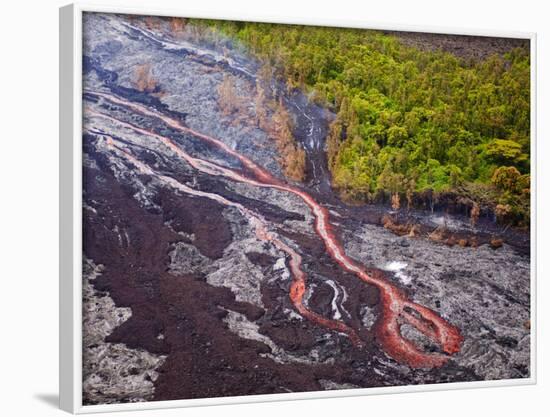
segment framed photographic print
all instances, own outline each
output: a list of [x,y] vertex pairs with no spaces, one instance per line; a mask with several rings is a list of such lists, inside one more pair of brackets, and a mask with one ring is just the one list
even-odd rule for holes
[[244,21],[237,16],[193,16],[184,12],[98,7],[78,4],[60,9],[60,242],[60,379],[61,408],[74,413],[327,397],[535,383],[535,265],[534,160],[535,34],[493,33],[368,24],[310,21],[296,17]]

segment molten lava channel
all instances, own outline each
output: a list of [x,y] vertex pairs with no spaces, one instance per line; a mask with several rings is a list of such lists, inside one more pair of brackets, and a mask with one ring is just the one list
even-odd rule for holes
[[[315,232],[323,240],[328,254],[345,270],[355,275],[364,282],[375,286],[380,290],[382,310],[376,324],[376,337],[382,349],[395,360],[414,368],[431,368],[441,366],[448,361],[449,356],[459,351],[463,339],[458,328],[449,323],[431,309],[410,301],[402,291],[381,276],[368,274],[364,268],[346,254],[341,243],[332,229],[328,211],[309,194],[295,186],[284,183],[259,166],[249,158],[233,149],[220,140],[185,126],[177,120],[141,104],[131,102],[117,96],[101,92],[87,92],[112,103],[124,107],[144,116],[155,118],[175,130],[192,136],[216,147],[228,155],[237,159],[246,168],[250,175],[198,158],[190,156],[169,138],[101,113],[89,111],[88,114],[104,117],[134,131],[157,139],[194,168],[209,175],[220,175],[232,180],[259,187],[265,187],[291,193],[301,198],[310,209],[315,218]],[[235,207],[254,224],[257,236],[263,240],[269,241],[289,256],[293,282],[290,289],[290,298],[297,311],[307,319],[319,325],[347,335],[355,346],[361,346],[361,340],[354,330],[341,321],[328,319],[308,309],[303,305],[303,298],[306,288],[306,279],[301,267],[301,256],[267,229],[265,220],[240,204],[232,202],[216,194],[200,192],[177,182],[173,178],[160,175],[114,144],[111,137],[109,144],[141,170],[186,193],[213,199],[223,204]],[[427,353],[421,350],[401,334],[400,327],[405,322],[414,327],[439,345],[447,355],[436,353]]]

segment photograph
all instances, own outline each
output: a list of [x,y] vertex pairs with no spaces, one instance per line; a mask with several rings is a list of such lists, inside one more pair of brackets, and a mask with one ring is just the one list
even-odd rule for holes
[[132,403],[281,394],[436,385],[443,390],[454,383],[531,380],[532,376],[532,198],[531,157],[534,145],[532,111],[532,38],[475,35],[116,13],[82,11],[81,101],[82,109],[81,167],[82,258],[81,329],[81,397],[83,406]]

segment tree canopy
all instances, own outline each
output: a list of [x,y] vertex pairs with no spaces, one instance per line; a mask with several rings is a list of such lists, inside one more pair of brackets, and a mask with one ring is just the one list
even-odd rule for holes
[[[369,201],[378,192],[401,193],[422,192],[426,190],[468,193],[469,189],[481,187],[493,195],[492,204],[502,203],[528,207],[529,195],[523,192],[506,197],[492,181],[495,172],[502,167],[514,167],[521,176],[528,176],[530,168],[530,52],[523,48],[516,48],[503,55],[493,55],[486,59],[466,61],[449,53],[438,51],[426,51],[402,44],[395,36],[377,31],[335,28],[218,21],[206,23],[238,40],[258,58],[272,67],[275,74],[290,88],[302,88],[312,99],[334,111],[337,116],[331,127],[327,142],[329,166],[333,176],[333,184],[345,198],[358,201]],[[528,221],[528,210],[519,209],[519,221]]]

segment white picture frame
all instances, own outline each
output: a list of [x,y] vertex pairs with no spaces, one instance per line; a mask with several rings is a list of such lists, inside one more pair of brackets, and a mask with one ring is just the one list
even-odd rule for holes
[[[261,16],[256,14],[242,15],[187,13],[184,8],[176,10],[159,10],[152,7],[131,7],[100,6],[83,3],[76,3],[61,8],[59,13],[60,25],[59,37],[60,53],[60,153],[60,286],[59,290],[60,300],[60,357],[60,406],[63,410],[77,414],[101,412],[155,409],[258,402],[358,396],[396,393],[536,384],[536,272],[537,268],[536,249],[537,234],[536,191],[536,37],[536,33],[471,30],[466,31],[457,28],[390,25],[374,22],[341,21],[331,20],[322,21],[290,16],[286,18]],[[531,212],[531,369],[529,378],[503,380],[373,388],[231,397],[82,406],[82,144],[82,17],[84,12],[97,12],[230,20],[345,27],[367,29],[505,37],[529,39],[531,46],[531,179],[532,183]]]

